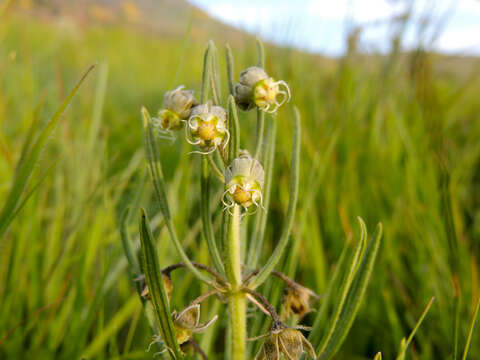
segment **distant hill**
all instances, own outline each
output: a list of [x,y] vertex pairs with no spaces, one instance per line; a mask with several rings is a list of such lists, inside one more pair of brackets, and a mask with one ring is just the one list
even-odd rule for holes
[[212,18],[204,12],[184,0],[19,0],[16,5],[18,11],[34,13],[45,18],[58,17],[66,17],[81,24],[125,24],[150,30],[159,35],[178,37],[183,37],[191,20],[194,29],[191,33],[192,38],[205,41],[210,38],[220,41],[228,41],[232,43],[245,40],[251,37],[242,31],[220,22]]
[[[184,37],[191,21],[190,39],[204,43],[211,38],[220,44],[227,42],[235,47],[251,41],[253,36],[243,31],[223,23],[211,17],[203,11],[191,4],[186,0],[16,0],[15,4],[16,10],[39,17],[43,17],[47,19],[58,18],[65,18],[84,26],[99,24],[106,25],[120,25],[130,26],[142,31],[146,31],[154,35],[176,39],[180,39]],[[467,79],[475,69],[480,70],[478,57],[437,54],[431,54],[435,60],[435,71],[439,73],[445,73]],[[357,66],[375,67],[384,59],[385,55],[375,54],[357,54],[356,59]],[[322,54],[307,54],[323,66],[330,68],[337,63],[336,59],[329,58],[321,55]],[[415,52],[406,52],[402,58],[407,63],[415,56]]]

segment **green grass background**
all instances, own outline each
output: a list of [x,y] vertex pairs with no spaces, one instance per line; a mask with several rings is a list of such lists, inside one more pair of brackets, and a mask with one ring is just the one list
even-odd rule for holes
[[[361,56],[353,52],[335,62],[292,50],[268,46],[266,69],[277,78],[287,80],[302,117],[302,140],[300,201],[290,245],[280,269],[322,295],[346,240],[353,244],[359,233],[356,215],[364,218],[371,232],[378,221],[384,222],[384,236],[376,266],[363,304],[337,359],[370,359],[380,350],[386,360],[396,358],[401,338],[408,335],[432,295],[436,298],[407,355],[413,359],[452,359],[461,357],[479,292],[480,188],[480,112],[478,67],[461,68],[463,63],[420,51],[404,54],[393,52],[385,56]],[[153,114],[161,106],[164,91],[182,83],[199,93],[204,41],[158,36],[119,25],[80,27],[67,22],[49,23],[13,16],[0,21],[0,206],[6,198],[29,126],[38,118],[37,130],[45,124],[89,65],[98,62],[97,68],[75,97],[43,153],[29,188],[46,173],[46,178],[0,240],[0,359],[150,359],[153,353],[144,352],[152,338],[126,267],[118,229],[120,213],[137,198],[157,225],[160,217],[145,170],[139,109],[144,104]],[[191,258],[207,263],[208,250],[199,233],[199,161],[181,135],[176,142],[162,144],[161,153],[176,228]],[[265,259],[275,245],[288,197],[289,165],[293,114],[288,105],[273,120],[279,124],[269,225],[261,259]],[[223,358],[223,332],[226,321],[225,308],[210,300],[202,308],[202,319],[218,312],[220,320],[197,340],[212,358]],[[173,302],[179,310],[202,291],[192,276],[181,270],[174,274],[175,287]],[[250,39],[233,43],[236,74],[256,61],[255,42]],[[157,231],[162,265],[180,261],[164,230]],[[255,123],[254,114],[241,114],[242,147],[253,149]],[[277,304],[282,285],[275,281],[259,289]],[[474,335],[468,359],[480,359],[480,334]],[[138,233],[136,213],[129,221],[129,232],[134,239]],[[224,74],[223,43],[217,43]],[[249,336],[256,336],[261,327],[250,325]],[[223,99],[227,89],[224,81]]]

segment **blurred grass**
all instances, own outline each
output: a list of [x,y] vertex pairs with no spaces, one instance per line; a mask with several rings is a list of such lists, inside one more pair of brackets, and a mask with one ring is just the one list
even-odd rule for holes
[[[438,70],[449,60],[422,51],[384,56],[360,56],[353,52],[333,63],[288,49],[267,47],[266,69],[291,85],[293,100],[302,114],[302,158],[300,200],[289,251],[279,268],[322,294],[346,241],[353,245],[352,237],[360,233],[354,217],[361,215],[371,229],[382,220],[385,234],[366,299],[337,359],[372,359],[379,350],[385,359],[394,358],[400,349],[400,341],[410,333],[429,298],[436,299],[406,355],[414,359],[446,359],[460,356],[467,338],[475,305],[480,294],[478,277],[480,228],[480,115],[478,72],[464,77]],[[155,113],[174,77],[185,43],[140,32],[119,26],[81,28],[67,22],[49,24],[13,17],[0,21],[0,199],[6,199],[21,150],[38,107],[41,126],[53,114],[88,64],[99,62],[99,68],[73,100],[34,172],[34,183],[55,162],[53,169],[19,214],[0,243],[0,358],[71,359],[86,353],[94,358],[151,358],[153,354],[144,352],[151,340],[150,326],[140,313],[141,305],[128,276],[117,224],[125,207],[136,197],[140,205],[148,207],[154,233],[163,244],[160,255],[162,265],[180,261],[164,229],[158,229],[159,218],[150,184],[145,179],[140,116],[141,104]],[[209,252],[200,235],[199,160],[182,140],[162,145],[161,154],[174,222],[190,257],[206,263]],[[266,125],[278,121],[278,139],[270,204],[271,220],[267,225],[262,263],[278,239],[288,195],[292,111],[284,108],[276,119],[266,118]],[[186,54],[175,82],[194,88],[199,94],[202,56],[206,43],[187,42]],[[180,308],[200,293],[193,276],[179,270],[172,302]],[[220,319],[201,339],[202,347],[211,349],[212,358],[221,358],[221,339],[226,322],[218,306],[209,301],[209,311],[220,311]],[[236,77],[243,68],[256,62],[255,42],[233,48]],[[480,335],[473,333],[468,359],[480,359]],[[260,290],[279,300],[281,289],[278,282],[272,281]],[[128,222],[129,235],[138,242],[136,212]],[[255,129],[253,116],[241,115],[241,128]],[[265,324],[249,327],[250,337]],[[241,147],[254,148],[254,137]],[[459,339],[457,352],[453,339]]]

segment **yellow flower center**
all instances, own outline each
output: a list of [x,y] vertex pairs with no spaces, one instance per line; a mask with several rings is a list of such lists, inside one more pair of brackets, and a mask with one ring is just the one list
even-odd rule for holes
[[275,99],[279,92],[278,86],[274,83],[273,79],[269,78],[268,79],[262,80],[254,87],[254,100],[257,106],[263,106],[269,104],[273,104],[275,101]]
[[208,141],[209,141],[213,140],[216,134],[216,129],[215,125],[209,122],[203,122],[199,125],[198,130],[199,137],[203,140]]
[[252,197],[251,192],[245,190],[238,186],[237,186],[233,194],[233,198],[235,202],[236,202],[239,204],[244,204],[249,203]]

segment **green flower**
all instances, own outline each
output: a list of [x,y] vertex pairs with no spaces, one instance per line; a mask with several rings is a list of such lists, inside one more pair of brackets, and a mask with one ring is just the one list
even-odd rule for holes
[[262,166],[256,159],[252,158],[248,153],[233,160],[230,166],[226,169],[225,176],[225,190],[223,199],[223,203],[228,210],[236,204],[240,205],[246,209],[253,205],[257,207],[262,205],[262,190],[264,182],[264,171]]
[[213,152],[217,147],[221,146],[225,147],[228,142],[230,135],[226,127],[226,119],[227,113],[221,106],[212,106],[210,102],[194,107],[187,122],[186,131],[186,138],[189,143],[193,145],[199,145],[204,150],[199,153],[206,154]]
[[164,96],[164,108],[158,111],[157,126],[162,130],[167,132],[170,131],[179,130],[182,126],[182,120],[188,119],[191,113],[191,108],[197,104],[193,94],[193,90],[184,90],[185,86],[182,85],[171,91],[166,92]]
[[277,109],[291,98],[290,89],[284,80],[276,81],[272,78],[268,76],[266,72],[261,68],[257,67],[249,67],[241,73],[239,81],[235,86],[235,99],[238,106],[243,110],[247,111],[253,109],[255,106],[266,112],[275,113]]

